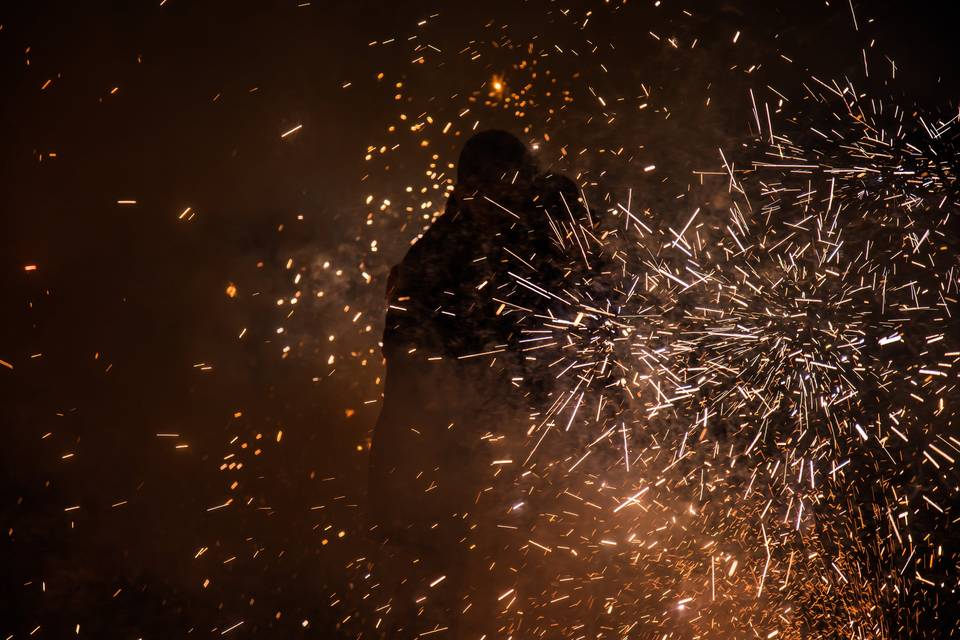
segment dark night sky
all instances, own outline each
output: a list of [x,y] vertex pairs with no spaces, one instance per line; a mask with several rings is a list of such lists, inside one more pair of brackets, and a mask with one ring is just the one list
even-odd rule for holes
[[[792,51],[801,66],[836,77],[860,72],[858,40],[871,33],[904,73],[894,92],[929,106],[950,104],[958,93],[954,25],[947,17],[949,2],[869,2],[876,22],[853,34],[847,2],[666,2],[658,14],[642,2],[614,17],[598,11],[587,35],[564,26],[560,7],[582,14],[590,3],[315,1],[301,8],[295,0],[251,2],[124,1],[5,3],[0,10],[2,185],[0,192],[0,358],[14,368],[0,367],[0,594],[0,636],[22,638],[40,624],[39,637],[69,637],[79,622],[83,637],[153,638],[216,634],[240,620],[249,637],[292,637],[306,618],[315,637],[329,637],[349,609],[330,604],[346,592],[349,560],[363,554],[360,532],[369,431],[376,416],[378,358],[361,368],[354,359],[331,375],[326,355],[374,346],[383,321],[376,306],[385,268],[401,258],[413,228],[380,239],[381,250],[369,266],[375,282],[358,293],[356,283],[331,287],[332,303],[304,309],[291,324],[292,355],[283,359],[274,327],[284,323],[275,299],[291,290],[286,259],[331,260],[353,268],[363,255],[364,194],[399,192],[408,176],[422,174],[422,156],[400,154],[389,171],[363,162],[367,145],[381,145],[399,107],[374,75],[409,81],[411,94],[434,97],[436,113],[450,115],[453,94],[471,92],[504,67],[495,50],[478,65],[452,55],[472,39],[491,41],[489,21],[508,24],[517,41],[534,36],[571,46],[587,37],[618,42],[605,59],[616,70],[607,77],[583,70],[612,95],[647,82],[678,114],[651,131],[649,121],[626,119],[602,132],[575,125],[579,102],[554,136],[574,147],[596,147],[641,137],[659,164],[683,173],[716,162],[716,147],[743,136],[749,117],[746,79],[727,69]],[[413,69],[408,45],[397,54],[367,43],[417,32],[417,21],[436,13],[429,39],[446,53],[429,63],[430,73]],[[370,311],[371,333],[343,337],[337,352],[324,344],[326,334],[352,330],[340,307],[351,304]],[[700,51],[674,54],[646,35],[649,30],[703,38]],[[219,471],[223,457],[235,451],[248,463],[243,474]],[[207,512],[230,496],[255,506]],[[511,117],[492,112],[483,125],[516,127]],[[576,74],[581,60],[569,57],[556,65],[557,73]],[[876,54],[876,77],[889,75],[881,55]],[[198,215],[188,222],[177,218],[188,205]],[[729,47],[731,35],[744,30],[740,48]],[[230,282],[240,289],[234,300],[223,293]],[[244,484],[238,496],[228,487],[235,478]],[[678,8],[689,8],[696,17],[682,20]],[[589,154],[574,166],[591,166]]]

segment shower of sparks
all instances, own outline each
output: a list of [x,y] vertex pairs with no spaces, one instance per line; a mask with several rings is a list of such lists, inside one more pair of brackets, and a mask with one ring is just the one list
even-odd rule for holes
[[[929,609],[957,587],[957,559],[945,533],[956,518],[958,437],[953,402],[960,355],[954,322],[960,272],[950,220],[955,208],[954,139],[957,117],[928,117],[862,94],[851,84],[813,78],[806,84],[807,110],[776,126],[769,104],[754,105],[754,144],[735,162],[719,149],[719,166],[700,175],[725,181],[730,205],[725,211],[652,212],[639,198],[583,193],[578,203],[547,211],[556,249],[568,257],[561,279],[548,280],[529,256],[516,255],[498,283],[481,284],[515,318],[531,379],[549,372],[551,392],[531,407],[525,435],[496,441],[490,486],[501,499],[502,559],[516,570],[500,584],[498,630],[530,637],[578,637],[582,629],[607,629],[616,637],[902,637],[917,628],[916,612]],[[588,197],[605,206],[599,213],[583,206]],[[496,362],[497,352],[470,354]],[[542,303],[531,312],[530,295]]]
[[[500,547],[489,561],[489,595],[501,637],[730,638],[911,638],[924,616],[960,588],[956,536],[960,447],[955,403],[960,352],[956,322],[960,275],[955,228],[957,114],[928,114],[865,94],[851,82],[811,77],[802,83],[802,105],[787,115],[783,94],[772,104],[749,92],[751,141],[740,149],[717,149],[717,165],[694,175],[720,195],[720,208],[646,202],[640,187],[607,191],[596,175],[568,169],[581,189],[579,200],[540,209],[549,221],[557,275],[548,276],[534,256],[514,253],[492,281],[473,283],[490,312],[514,322],[525,363],[507,372],[525,406],[523,430],[483,441],[492,454],[486,503],[495,514],[460,542],[471,549],[493,527]],[[408,79],[375,73],[375,81],[400,107],[382,142],[363,149],[366,166],[383,168],[402,152],[422,158],[425,170],[396,193],[365,192],[361,255],[291,255],[282,267],[292,289],[277,297],[276,338],[281,359],[302,345],[291,329],[309,302],[340,317],[311,350],[327,368],[315,382],[349,363],[372,370],[369,404],[379,405],[382,385],[375,316],[388,267],[379,255],[389,235],[415,243],[441,214],[456,181],[455,149],[496,116],[513,117],[544,166],[576,167],[579,155],[631,156],[633,175],[654,185],[667,164],[649,149],[577,149],[556,143],[558,113],[583,102],[592,126],[617,126],[612,97],[546,71],[565,51],[553,43],[514,43],[504,34],[494,47],[518,57],[507,75],[482,74],[473,87],[444,110],[412,97]],[[362,602],[342,624],[369,638],[389,633],[398,611],[428,611],[458,580],[452,575],[409,576],[410,604],[383,590],[378,570],[365,555],[349,562]],[[219,470],[237,474],[284,432],[232,438]],[[671,114],[643,84],[629,101],[631,113]],[[423,38],[411,45],[415,67],[441,54]],[[472,40],[455,54],[472,63],[490,52]],[[504,347],[463,356],[502,367]],[[333,544],[348,534],[325,523],[320,545]],[[420,637],[459,637],[444,626],[417,629]],[[743,49],[754,36],[736,31],[721,38]],[[208,508],[218,512],[241,503],[232,497]],[[243,287],[227,282],[226,297],[242,298]],[[679,49],[678,41],[650,32],[666,48]],[[475,605],[467,595],[455,608],[465,614]],[[370,43],[396,51],[396,39]],[[435,14],[416,26],[424,34]]]
[[[524,450],[525,468],[511,479],[523,494],[553,506],[536,520],[538,547],[574,554],[576,571],[567,566],[544,585],[518,578],[527,599],[524,616],[505,613],[504,627],[543,620],[587,620],[602,620],[620,636],[659,629],[664,637],[799,637],[835,635],[841,627],[851,637],[903,637],[916,624],[912,616],[956,589],[956,552],[945,547],[957,500],[956,368],[960,363],[955,322],[960,269],[950,219],[955,210],[954,131],[958,117],[928,118],[858,93],[854,86],[816,81],[810,97],[819,106],[833,109],[828,131],[794,129],[807,146],[768,126],[757,131],[756,154],[744,170],[722,159],[733,203],[725,214],[707,216],[699,209],[666,219],[611,200],[605,216],[581,211],[576,219],[553,212],[552,225],[571,262],[562,282],[530,284],[538,278],[527,263],[515,265],[514,283],[546,292],[554,303],[547,312],[520,316],[521,332],[538,340],[526,357],[555,372],[556,386],[546,405],[533,407]],[[577,613],[556,615],[548,610],[559,597],[578,601]],[[583,273],[581,264],[604,265]]]

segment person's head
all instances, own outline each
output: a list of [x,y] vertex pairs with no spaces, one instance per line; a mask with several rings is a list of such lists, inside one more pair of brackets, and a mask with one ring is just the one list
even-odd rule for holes
[[580,190],[575,182],[563,174],[547,173],[538,178],[536,187],[539,196],[538,204],[554,213],[554,209],[560,210],[565,206],[575,210],[579,207]]
[[501,183],[523,185],[530,185],[537,173],[536,162],[525,145],[518,139],[509,133],[501,130],[487,130],[473,136],[465,144],[460,154],[457,169],[457,184],[468,189],[472,189],[495,186]]

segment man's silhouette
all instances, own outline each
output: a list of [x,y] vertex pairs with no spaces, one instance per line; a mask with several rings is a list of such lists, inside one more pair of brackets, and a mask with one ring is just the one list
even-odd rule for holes
[[459,158],[457,183],[444,212],[391,273],[383,348],[387,367],[383,408],[374,432],[370,472],[370,521],[381,547],[381,564],[398,585],[391,602],[397,615],[392,633],[402,636],[437,626],[474,630],[487,623],[492,597],[488,567],[496,533],[482,495],[493,485],[495,458],[507,455],[510,443],[518,442],[527,426],[520,386],[529,377],[519,343],[518,316],[541,312],[547,298],[517,285],[516,276],[534,279],[537,273],[548,273],[551,229],[539,201],[545,185],[557,193],[554,180],[538,178],[536,164],[524,145],[509,133],[488,130],[468,140]]

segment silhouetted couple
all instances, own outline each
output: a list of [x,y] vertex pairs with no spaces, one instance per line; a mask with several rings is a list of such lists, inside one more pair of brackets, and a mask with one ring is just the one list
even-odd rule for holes
[[535,160],[520,141],[503,131],[486,131],[468,140],[459,157],[457,183],[444,212],[390,273],[383,351],[387,367],[382,410],[374,432],[370,472],[370,522],[380,546],[376,569],[386,626],[383,632],[393,637],[412,637],[435,628],[448,628],[444,637],[478,637],[493,630],[497,586],[509,582],[507,561],[497,565],[499,544],[497,521],[510,488],[495,488],[499,466],[520,453],[516,449],[528,428],[527,410],[543,368],[523,352],[519,327],[528,315],[547,315],[556,301],[546,294],[563,279],[563,259],[557,240],[560,229],[553,219],[578,207],[576,184],[563,176],[539,174]]

